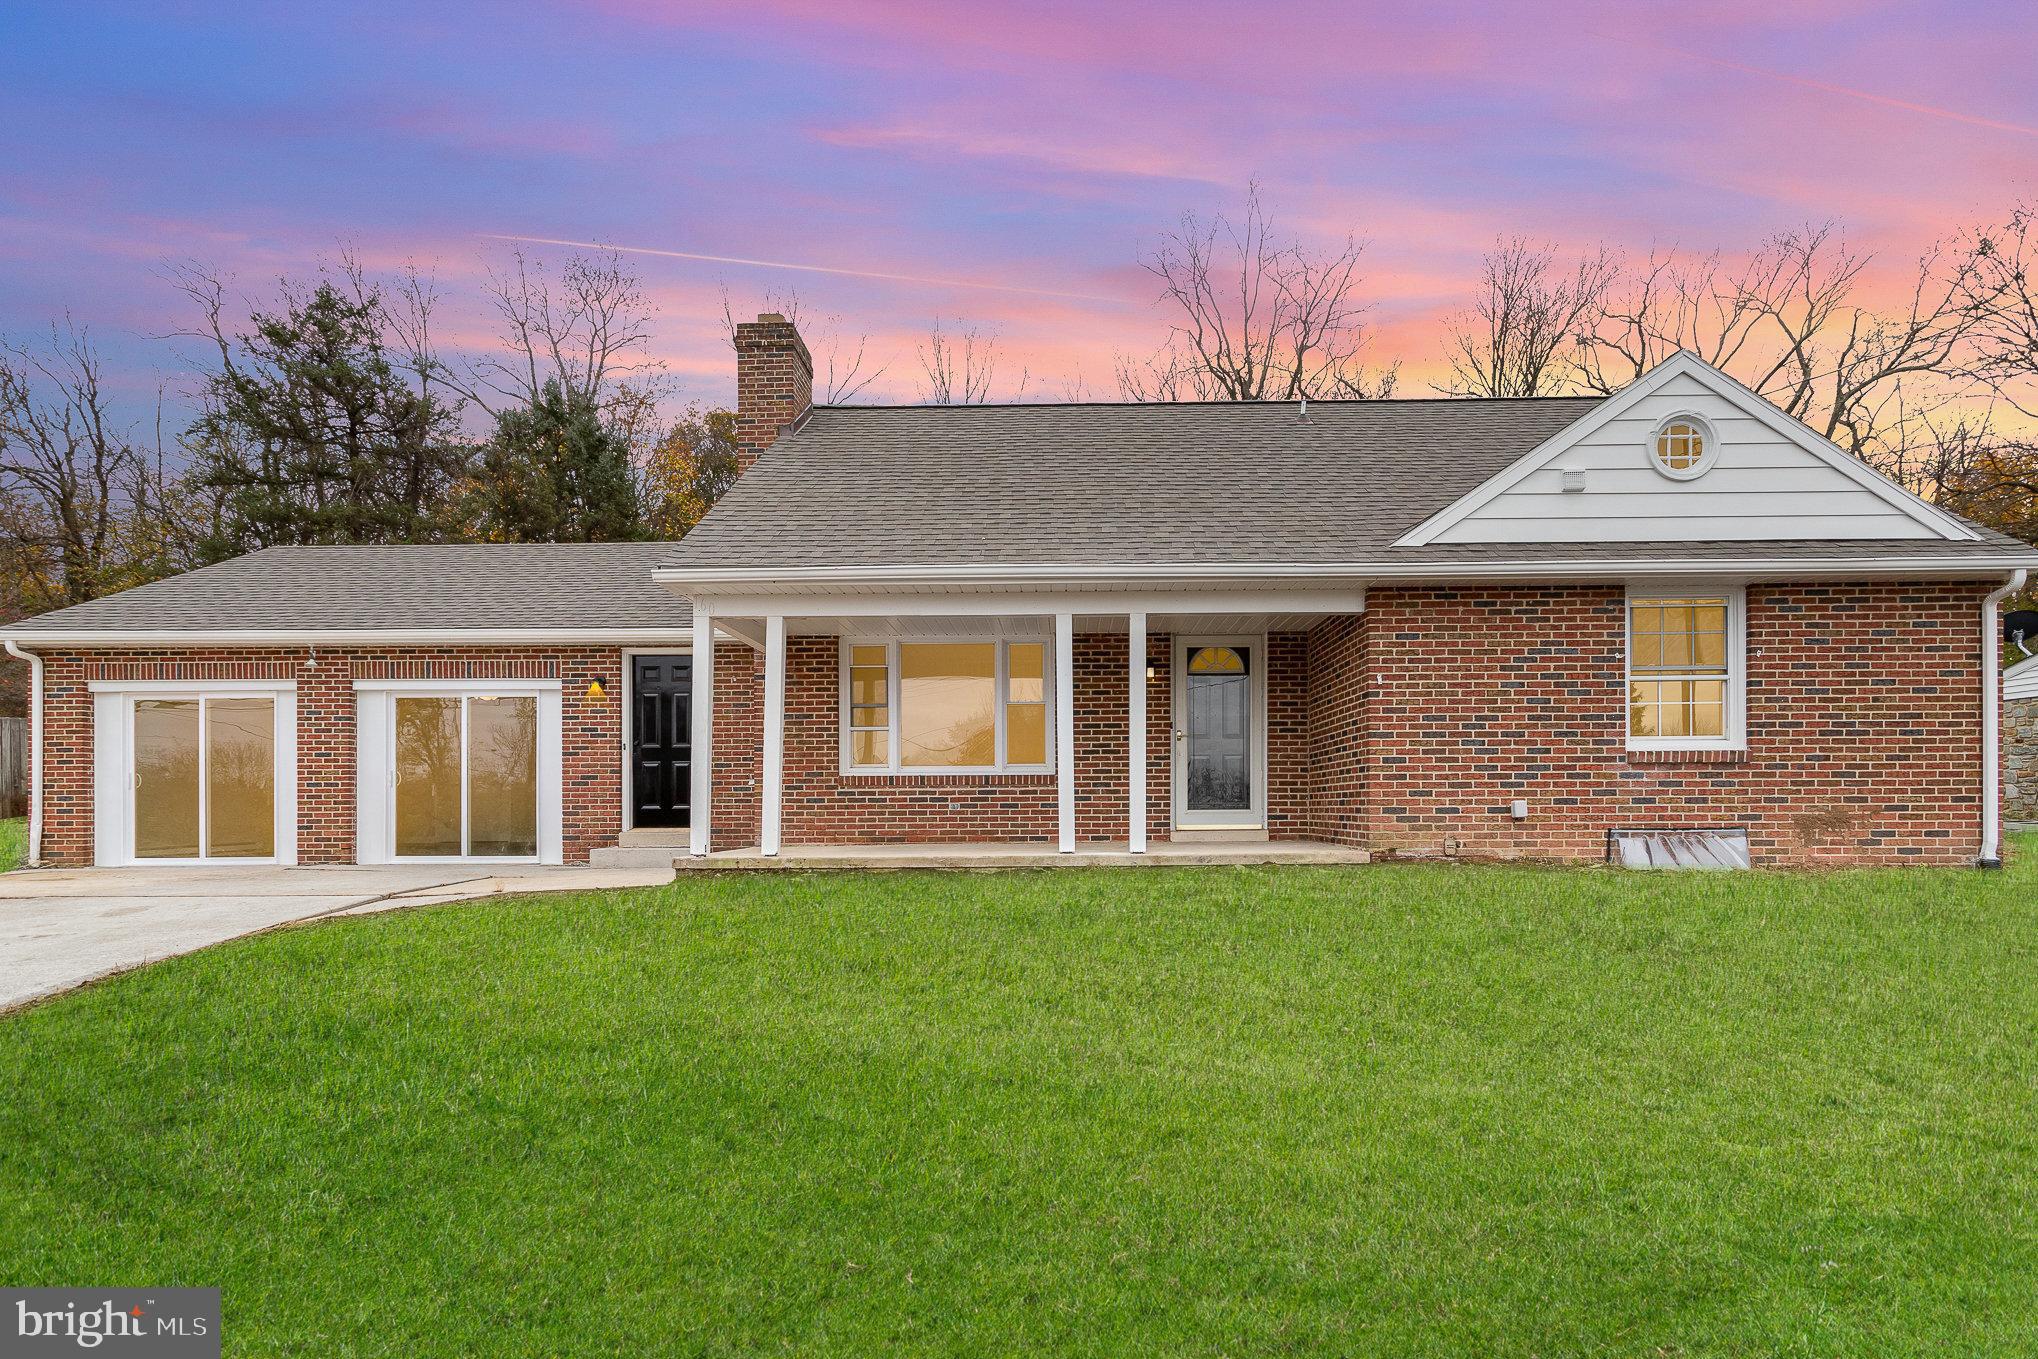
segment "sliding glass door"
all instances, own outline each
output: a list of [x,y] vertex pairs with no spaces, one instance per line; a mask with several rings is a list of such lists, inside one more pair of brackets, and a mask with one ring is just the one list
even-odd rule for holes
[[132,713],[132,839],[134,859],[158,860],[268,859],[276,856],[277,746],[276,700],[268,694],[135,698]]
[[484,695],[398,694],[393,699],[392,848],[398,858],[535,858],[538,854],[538,699],[532,695]]

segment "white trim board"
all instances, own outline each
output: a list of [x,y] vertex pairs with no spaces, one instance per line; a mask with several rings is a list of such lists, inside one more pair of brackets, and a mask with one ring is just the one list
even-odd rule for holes
[[662,575],[667,582],[738,617],[842,617],[884,612],[1049,614],[1063,608],[1080,615],[1146,611],[1169,614],[1247,611],[1246,599],[1289,612],[1318,606],[1302,590],[1342,591],[1347,607],[1323,604],[1321,612],[1362,612],[1364,587],[1405,582],[1626,580],[1638,576],[1732,575],[1746,579],[1843,579],[2000,578],[2008,569],[2038,569],[2038,550],[2013,546],[1970,554],[1882,556],[1764,555],[1762,542],[1749,542],[1747,555],[1733,558],[1608,556],[1408,561],[1389,558],[1338,562],[1006,565],[969,563],[781,569],[743,568]]
[[[1418,547],[1443,543],[1721,540],[1788,540],[1784,534],[1755,527],[1724,527],[1764,503],[1775,523],[1796,525],[1788,539],[1924,537],[1950,541],[1978,541],[1977,532],[1871,469],[1726,374],[1688,352],[1680,351],[1403,536],[1395,547]],[[1663,508],[1636,528],[1631,506],[1595,501],[1589,482],[1614,470],[1603,466],[1586,473],[1587,491],[1543,496],[1500,523],[1467,527],[1538,473],[1583,449],[1617,421],[1643,418],[1653,427],[1685,407],[1714,428],[1726,447],[1707,476],[1664,482],[1652,494]],[[1858,504],[1881,506],[1880,514],[1834,506],[1834,524],[1857,520],[1856,528],[1805,527],[1804,519],[1821,515],[1833,493],[1802,494],[1778,504],[1776,493],[1748,491],[1749,506],[1719,505],[1701,530],[1676,523],[1693,517],[1691,505],[1735,484],[1719,479],[1734,466],[1737,445],[1760,466],[1782,465],[1761,460],[1753,433],[1771,453],[1779,444],[1844,480]],[[1634,468],[1652,470],[1651,449],[1639,439],[1631,454]],[[1730,423],[1745,427],[1745,432],[1720,428]]]
[[500,645],[601,645],[627,643],[685,645],[691,638],[691,629],[343,629],[297,628],[293,629],[125,630],[80,628],[73,630],[0,632],[0,636],[27,647],[77,646],[96,649],[177,646],[354,646],[425,645],[448,648]]
[[268,679],[214,680],[159,680],[91,680],[87,682],[88,691],[95,693],[147,693],[159,695],[186,693],[212,693],[295,692],[297,685],[294,680]]

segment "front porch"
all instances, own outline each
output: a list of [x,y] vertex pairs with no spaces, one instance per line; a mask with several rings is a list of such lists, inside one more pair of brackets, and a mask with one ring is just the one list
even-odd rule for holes
[[1075,867],[1182,867],[1288,865],[1360,865],[1371,861],[1365,849],[1313,841],[1222,842],[1152,841],[1139,854],[1123,842],[1081,842],[1076,850],[1065,854],[1052,845],[1018,842],[959,844],[784,845],[778,854],[766,856],[756,847],[715,852],[703,857],[682,857],[676,863],[680,871],[792,870],[797,871],[871,870],[875,871],[926,870],[973,871]]
[[703,866],[1004,867],[1049,862],[1119,863],[1165,853],[1165,863],[1360,862],[1360,590],[1257,593],[1180,592],[1140,596],[1015,597],[1008,594],[694,600],[690,858]]

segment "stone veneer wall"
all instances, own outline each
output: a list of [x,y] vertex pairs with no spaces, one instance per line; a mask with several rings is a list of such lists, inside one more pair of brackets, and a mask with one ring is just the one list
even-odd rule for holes
[[2038,698],[2004,701],[2002,732],[2004,762],[2003,815],[2008,820],[2038,821]]

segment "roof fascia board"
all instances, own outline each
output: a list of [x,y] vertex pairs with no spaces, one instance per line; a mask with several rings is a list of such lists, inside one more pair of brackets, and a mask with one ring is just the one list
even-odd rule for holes
[[292,645],[433,645],[451,647],[494,645],[649,643],[686,645],[692,638],[692,629],[340,629],[166,629],[130,630],[81,628],[58,630],[0,630],[0,637],[27,648],[59,646],[104,647],[161,645],[174,646],[213,645],[233,646]]
[[1742,383],[1687,351],[1680,350],[1456,501],[1427,518],[1395,543],[1396,547],[1430,546],[1438,535],[1458,523],[1587,436],[1656,393],[1677,377],[1689,376],[1880,499],[1949,540],[1975,541],[1980,535],[1941,510],[1880,475],[1801,422],[1785,414]]
[[984,592],[1108,591],[1148,591],[1140,597],[1152,601],[1215,591],[1279,589],[1294,591],[1358,586],[1390,580],[1565,579],[1614,579],[1717,575],[1782,577],[1883,578],[1995,576],[2008,569],[2038,567],[2038,550],[1938,557],[1786,557],[1534,560],[1523,561],[1299,563],[1228,566],[1188,565],[1014,566],[970,565],[881,568],[803,568],[764,575],[754,570],[675,571],[661,578],[696,599],[758,598],[840,591],[842,596],[965,587]]

